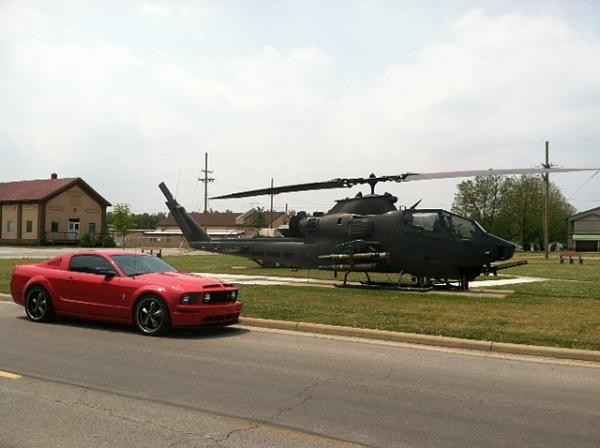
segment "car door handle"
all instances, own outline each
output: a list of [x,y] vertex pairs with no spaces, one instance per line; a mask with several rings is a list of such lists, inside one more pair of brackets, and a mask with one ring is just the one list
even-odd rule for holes
[[69,284],[70,283],[73,283],[73,277],[69,276],[67,280]]

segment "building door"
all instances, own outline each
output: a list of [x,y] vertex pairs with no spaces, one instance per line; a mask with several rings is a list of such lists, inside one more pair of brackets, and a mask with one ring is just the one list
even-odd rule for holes
[[597,241],[585,240],[576,240],[575,243],[575,250],[578,252],[592,252],[597,251],[598,247],[598,243]]
[[79,218],[71,218],[69,220],[67,238],[68,240],[77,241],[79,240],[80,232],[80,222]]

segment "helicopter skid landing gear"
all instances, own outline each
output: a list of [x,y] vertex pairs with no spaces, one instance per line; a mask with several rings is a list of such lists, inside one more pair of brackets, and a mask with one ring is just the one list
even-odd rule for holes
[[343,283],[334,284],[335,287],[342,288],[370,289],[385,290],[409,291],[414,292],[423,292],[432,291],[433,287],[427,278],[422,277],[423,281],[419,284],[417,286],[405,285],[399,282],[380,282],[372,281],[368,272],[364,272],[368,280],[359,284],[349,284],[347,280],[350,271],[344,273],[344,279]]
[[464,274],[461,276],[459,287],[462,290],[467,291],[469,288],[469,282],[470,278],[468,275]]
[[371,283],[349,284],[333,284],[337,288],[349,288],[360,289],[383,290],[401,291],[418,292],[427,292],[435,289],[431,286],[427,287],[409,286],[391,282],[369,282]]

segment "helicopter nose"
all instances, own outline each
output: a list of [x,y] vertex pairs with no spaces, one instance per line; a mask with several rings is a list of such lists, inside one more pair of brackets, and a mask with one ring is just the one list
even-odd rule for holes
[[491,239],[491,243],[490,254],[495,255],[495,260],[508,260],[513,256],[516,249],[516,246],[508,241],[490,234]]

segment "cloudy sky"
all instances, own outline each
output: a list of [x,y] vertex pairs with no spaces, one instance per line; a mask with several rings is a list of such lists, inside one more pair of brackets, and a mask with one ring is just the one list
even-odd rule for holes
[[[136,212],[165,210],[164,201],[156,185],[163,179],[188,209],[203,208],[203,187],[198,181],[207,151],[215,182],[210,185],[210,195],[266,187],[274,177],[276,185],[359,176],[472,169],[534,167],[543,161],[545,139],[550,141],[551,161],[562,167],[600,167],[600,1],[334,1],[47,1],[43,2],[0,0],[0,181],[45,178],[55,171],[62,177],[81,176],[112,203],[127,202]],[[398,196],[400,204],[410,205],[423,197],[423,207],[451,207],[456,181],[442,180],[377,186]],[[600,174],[557,174],[553,178],[580,211],[600,205]],[[276,195],[274,207],[311,211],[328,209],[336,198],[354,195],[360,189]],[[210,208],[242,211],[253,205],[268,205],[267,197],[230,201],[211,201]]]

